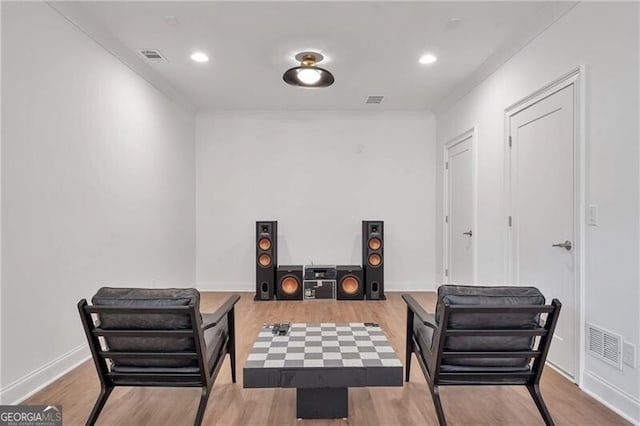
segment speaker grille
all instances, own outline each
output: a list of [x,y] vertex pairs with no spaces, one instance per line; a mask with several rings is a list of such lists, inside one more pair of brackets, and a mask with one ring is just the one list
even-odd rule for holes
[[381,265],[382,261],[382,259],[380,255],[376,253],[374,253],[369,255],[368,260],[369,265],[373,267],[377,267]]
[[352,275],[348,275],[342,280],[340,284],[342,292],[348,295],[353,295],[357,293],[361,285],[357,277]]
[[365,284],[363,268],[359,265],[338,265],[336,268],[337,272],[336,295],[338,300],[360,300],[364,299],[365,289]]
[[276,298],[280,300],[303,300],[303,267],[300,265],[281,265],[277,267],[276,274]]
[[267,254],[261,254],[258,259],[260,266],[265,267],[269,267],[271,264],[272,263],[271,256]]
[[382,245],[382,243],[380,239],[378,238],[371,238],[368,244],[370,249],[373,250],[379,250]]
[[261,238],[259,241],[258,245],[261,250],[269,250],[271,247],[271,243],[270,239],[266,238]]
[[292,295],[299,291],[300,287],[300,282],[295,276],[290,275],[285,277],[284,277],[281,283],[281,287],[283,292],[288,295]]

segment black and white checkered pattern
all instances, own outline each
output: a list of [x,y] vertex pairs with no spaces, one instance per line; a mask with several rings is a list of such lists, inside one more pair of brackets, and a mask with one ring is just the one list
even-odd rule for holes
[[284,336],[274,335],[268,325],[262,328],[249,355],[245,368],[291,368],[314,367],[403,367],[379,326],[369,326],[362,323],[292,323],[288,335]]

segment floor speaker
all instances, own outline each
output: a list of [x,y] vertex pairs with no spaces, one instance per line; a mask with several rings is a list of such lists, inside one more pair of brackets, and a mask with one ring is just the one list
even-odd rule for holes
[[383,221],[362,221],[362,249],[365,286],[365,291],[367,299],[376,300],[384,300],[384,223]]
[[300,265],[282,265],[277,267],[276,276],[276,298],[279,300],[303,300],[303,267]]
[[364,300],[365,290],[364,274],[361,266],[353,265],[341,265],[337,267],[337,300]]
[[277,221],[258,221],[256,225],[256,291],[255,300],[272,300],[274,296],[277,260]]

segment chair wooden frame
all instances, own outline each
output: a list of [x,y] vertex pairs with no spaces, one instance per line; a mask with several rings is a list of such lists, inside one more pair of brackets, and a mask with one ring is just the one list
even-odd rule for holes
[[[446,385],[522,385],[526,386],[536,405],[546,425],[554,425],[551,415],[542,397],[539,384],[561,308],[561,303],[555,298],[550,305],[505,305],[501,306],[473,305],[452,305],[444,300],[442,315],[438,324],[433,314],[427,313],[412,296],[405,294],[401,296],[407,304],[406,356],[405,382],[409,382],[412,357],[414,352],[428,384],[431,393],[440,426],[447,424],[439,394],[439,386]],[[451,329],[447,328],[451,314],[504,314],[522,313],[547,314],[544,326],[527,329]],[[461,336],[531,336],[539,340],[531,351],[450,351],[445,349],[444,345],[446,337]],[[533,358],[530,370],[523,372],[444,372],[440,369],[443,358],[518,358]],[[425,354],[417,341],[413,331],[416,320],[433,329],[432,348]]]
[[[83,298],[77,305],[88,342],[101,384],[100,393],[85,425],[94,425],[107,400],[115,386],[185,387],[202,387],[201,396],[194,424],[201,425],[211,390],[226,354],[230,355],[230,362],[232,382],[236,384],[236,367],[234,306],[241,297],[233,294],[212,316],[204,325],[200,314],[193,303],[184,306],[150,307],[92,306]],[[168,314],[178,314],[189,315],[192,325],[191,329],[178,330],[134,329],[110,330],[97,328],[91,314],[108,314],[106,313],[131,315]],[[191,352],[129,352],[104,350],[98,338],[119,337],[194,337],[195,350]],[[113,372],[108,369],[107,359],[125,359],[198,359],[198,373],[147,373]],[[228,324],[228,333],[211,369],[207,368],[206,348],[204,337],[204,331],[218,324],[226,317]]]

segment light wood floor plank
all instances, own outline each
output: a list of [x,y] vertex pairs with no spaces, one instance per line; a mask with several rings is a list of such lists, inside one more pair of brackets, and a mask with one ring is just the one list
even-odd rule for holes
[[[428,388],[419,367],[414,359],[410,382],[403,387],[375,388],[352,388],[349,392],[349,420],[295,420],[295,389],[242,389],[242,368],[261,325],[266,322],[376,322],[380,324],[400,359],[404,361],[406,308],[398,293],[387,293],[387,301],[291,301],[253,302],[253,294],[244,293],[236,307],[238,370],[238,384],[231,384],[228,359],[223,366],[214,387],[204,419],[204,424],[225,426],[266,425],[342,426],[349,425],[438,425]],[[543,425],[542,421],[525,387],[442,387],[441,393],[446,415],[451,425]],[[200,390],[187,388],[115,388],[100,417],[98,425],[193,425]],[[542,379],[542,392],[557,425],[629,425],[623,419],[581,391],[573,384],[548,367]],[[87,361],[27,400],[28,404],[63,405],[64,425],[83,425],[98,395],[99,383],[92,361]],[[213,312],[232,293],[202,293],[201,308],[202,312]],[[419,302],[432,311],[435,305],[435,293],[412,293]]]

